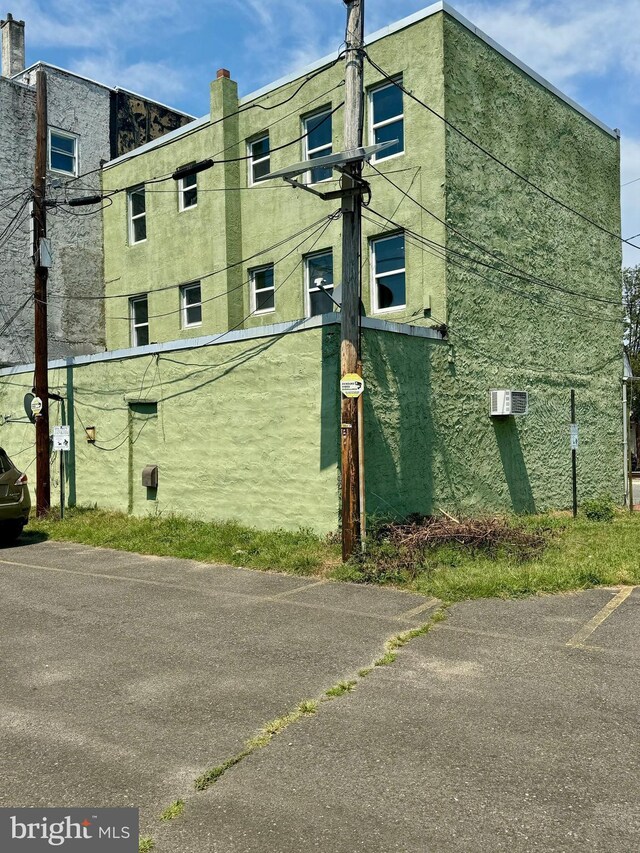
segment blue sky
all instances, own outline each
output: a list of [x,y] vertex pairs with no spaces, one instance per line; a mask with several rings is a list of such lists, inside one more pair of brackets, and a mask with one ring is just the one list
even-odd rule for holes
[[[208,112],[208,85],[219,67],[229,68],[243,95],[338,48],[344,36],[345,6],[340,0],[180,0],[4,0],[14,17],[26,20],[27,64],[43,59],[108,84],[125,86],[197,115]],[[637,36],[638,0],[552,0],[456,0],[453,5],[493,38],[605,122],[622,130],[622,184],[640,177],[640,41]],[[371,32],[429,5],[427,0],[366,0],[367,31]],[[624,237],[640,233],[640,180],[622,187]],[[640,250],[626,249],[625,263],[640,264]]]

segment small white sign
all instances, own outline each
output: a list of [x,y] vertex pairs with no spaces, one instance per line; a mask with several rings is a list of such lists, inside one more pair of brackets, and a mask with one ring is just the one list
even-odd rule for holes
[[55,426],[53,434],[53,451],[68,451],[70,448],[70,426],[66,425],[67,426]]
[[42,399],[36,396],[31,401],[31,410],[34,415],[37,415],[41,413],[43,406]]
[[578,424],[572,424],[571,427],[570,440],[571,446],[571,450],[577,450],[579,446],[579,439]]

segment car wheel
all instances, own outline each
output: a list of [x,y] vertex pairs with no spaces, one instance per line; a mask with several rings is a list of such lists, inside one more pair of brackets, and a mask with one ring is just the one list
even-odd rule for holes
[[16,541],[23,531],[24,523],[20,521],[9,521],[0,526],[0,544],[11,544]]

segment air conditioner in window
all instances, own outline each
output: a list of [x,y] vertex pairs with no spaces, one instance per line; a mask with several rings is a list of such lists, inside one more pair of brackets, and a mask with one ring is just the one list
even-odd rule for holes
[[492,389],[490,392],[491,403],[490,408],[490,415],[493,417],[501,416],[524,415],[528,414],[528,392],[503,389]]

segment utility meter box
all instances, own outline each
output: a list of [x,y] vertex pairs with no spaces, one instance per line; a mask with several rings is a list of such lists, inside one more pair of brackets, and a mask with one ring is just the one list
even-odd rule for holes
[[147,465],[142,472],[142,486],[155,489],[158,487],[158,465]]

